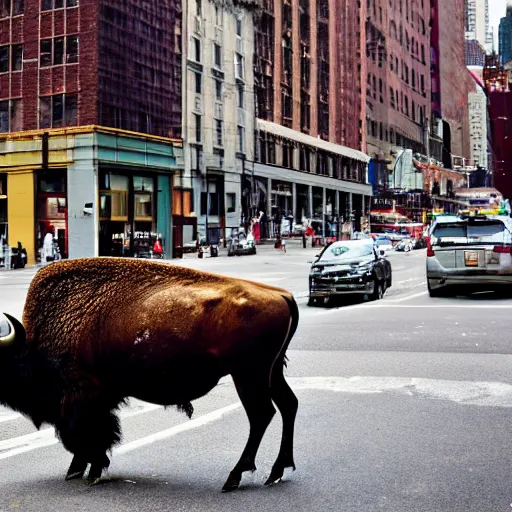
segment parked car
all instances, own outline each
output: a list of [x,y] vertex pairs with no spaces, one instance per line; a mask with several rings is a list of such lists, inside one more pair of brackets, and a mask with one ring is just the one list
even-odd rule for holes
[[392,272],[390,262],[384,257],[385,252],[379,249],[369,240],[361,240],[359,241],[346,241],[334,242],[325,248],[311,267],[309,279],[309,300],[308,305],[312,306],[320,299],[327,299],[341,295],[354,294],[368,295],[372,300],[377,300],[383,297],[387,288],[392,285]]
[[409,252],[415,249],[415,241],[414,241],[410,238],[406,238],[398,242],[394,248],[396,251],[401,252]]
[[386,252],[393,250],[393,243],[391,239],[387,236],[377,236],[375,240],[374,241],[375,245],[380,249],[378,250],[383,250]]
[[229,243],[228,256],[254,255],[257,251],[253,235],[249,234],[246,238],[244,233],[240,233],[237,237],[232,237]]
[[501,285],[512,285],[512,228],[511,219],[506,216],[481,216],[461,216],[457,218],[440,218],[436,220],[430,232],[427,249],[427,261],[426,266],[428,291],[431,297],[448,295],[452,285],[462,285],[470,292],[482,289],[491,290]]

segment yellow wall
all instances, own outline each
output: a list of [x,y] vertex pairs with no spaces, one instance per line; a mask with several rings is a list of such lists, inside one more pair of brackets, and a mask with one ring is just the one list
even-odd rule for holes
[[19,240],[27,251],[28,260],[28,264],[35,264],[35,223],[34,174],[31,170],[26,172],[9,173],[7,178],[8,204],[8,232],[9,238],[8,242],[11,247],[16,247]]

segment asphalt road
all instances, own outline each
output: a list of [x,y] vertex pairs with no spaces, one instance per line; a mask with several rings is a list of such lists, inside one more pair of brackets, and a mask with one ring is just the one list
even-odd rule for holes
[[[288,288],[299,298],[301,321],[289,351],[288,379],[300,401],[295,444],[297,471],[272,488],[262,487],[279,449],[280,419],[276,416],[265,436],[257,459],[258,471],[244,479],[240,491],[225,495],[219,491],[239,456],[248,435],[248,423],[229,378],[225,379],[207,396],[194,403],[196,411],[192,420],[172,409],[167,410],[134,401],[122,411],[123,443],[113,453],[109,476],[102,485],[88,488],[84,481],[64,482],[63,478],[71,458],[46,425],[38,433],[28,421],[0,407],[0,511],[62,512],[77,511],[259,511],[266,510],[303,511],[411,512],[457,511],[494,512],[511,510],[512,498],[512,389],[511,326],[512,300],[489,294],[433,300],[427,296],[424,275],[425,251],[390,255],[395,284],[380,303],[347,303],[337,308],[306,306],[308,260],[318,251],[291,248],[286,255],[265,246],[256,256],[204,259],[188,258],[178,263]],[[33,270],[0,273],[0,309],[20,315]]]

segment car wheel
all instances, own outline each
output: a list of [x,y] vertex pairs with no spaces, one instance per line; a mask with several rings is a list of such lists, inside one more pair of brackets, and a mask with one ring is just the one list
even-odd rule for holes
[[374,301],[381,300],[384,296],[385,291],[384,287],[383,282],[376,279],[375,281],[374,292],[370,295],[370,300]]
[[439,288],[435,289],[431,288],[430,283],[430,281],[427,281],[427,285],[429,296],[433,298],[441,297],[445,297],[447,295],[446,290],[445,288]]

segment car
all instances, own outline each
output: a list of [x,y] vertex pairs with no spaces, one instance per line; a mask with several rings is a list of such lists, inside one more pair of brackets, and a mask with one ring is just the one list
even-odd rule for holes
[[440,218],[434,222],[427,240],[427,254],[426,271],[428,292],[431,297],[448,296],[454,285],[465,288],[468,292],[497,289],[500,285],[512,285],[512,226],[509,216],[462,215],[456,218]]
[[388,236],[377,236],[374,242],[380,250],[384,250],[386,252],[393,250],[393,243],[390,237]]
[[377,248],[371,240],[352,241],[335,242],[325,247],[311,267],[309,279],[309,298],[308,305],[313,306],[320,300],[328,300],[334,297],[353,294],[366,295],[373,300],[378,300],[382,298],[387,290],[392,284],[392,271],[390,262],[385,258],[385,252]]
[[241,233],[237,236],[231,238],[229,245],[228,256],[254,255],[257,252],[255,243],[254,238],[251,233],[246,239],[245,234]]
[[405,238],[399,242],[395,245],[394,249],[399,252],[409,252],[415,249],[415,242],[410,238]]

